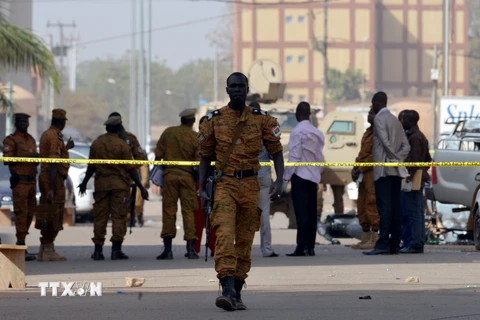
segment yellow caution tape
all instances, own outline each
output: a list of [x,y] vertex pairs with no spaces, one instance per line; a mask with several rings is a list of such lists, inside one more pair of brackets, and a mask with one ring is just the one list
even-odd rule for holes
[[[80,164],[125,164],[142,165],[147,164],[152,165],[175,166],[198,166],[200,162],[198,161],[162,161],[122,160],[86,159],[71,159],[49,158],[34,158],[12,157],[0,157],[0,162],[14,162],[37,163],[49,163]],[[409,163],[400,162],[377,163],[359,162],[285,162],[285,166],[306,166],[329,167],[429,167],[433,166],[438,167],[480,167],[480,162],[407,162]],[[260,162],[260,166],[273,166],[273,162]]]

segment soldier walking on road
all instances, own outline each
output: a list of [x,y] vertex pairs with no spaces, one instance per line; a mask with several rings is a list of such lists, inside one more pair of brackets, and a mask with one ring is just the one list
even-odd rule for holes
[[258,178],[259,158],[263,142],[267,150],[273,157],[277,179],[274,184],[274,190],[271,195],[272,199],[279,199],[284,185],[282,180],[284,167],[283,150],[280,140],[281,130],[276,118],[269,116],[264,111],[245,106],[247,94],[249,90],[247,77],[243,73],[235,72],[228,77],[226,90],[230,97],[230,101],[228,105],[211,113],[207,121],[202,123],[197,138],[200,148],[200,194],[204,201],[209,199],[205,189],[211,161],[215,157],[216,181],[213,209],[210,219],[212,228],[216,230],[215,261],[215,268],[222,287],[222,295],[216,299],[216,306],[225,310],[246,310],[241,298],[241,291],[251,267],[251,250],[255,232],[260,230],[261,209],[258,208],[260,187]]
[[[176,234],[177,201],[180,197],[181,210],[182,212],[184,231],[184,239],[187,243],[187,253],[185,256],[190,259],[198,259],[199,257],[194,249],[197,238],[195,231],[195,213],[198,209],[196,186],[197,174],[192,167],[168,166],[164,169],[163,176],[162,227],[161,237],[164,242],[164,251],[156,258],[159,260],[168,260],[173,259],[172,248],[172,241]],[[157,144],[155,151],[156,160],[173,161],[198,161],[198,145],[196,139],[196,135],[192,128],[195,121],[196,109],[187,109],[180,113],[181,121],[181,125],[167,128],[162,134]]]
[[[29,228],[32,222],[36,206],[36,188],[37,162],[26,162],[28,163],[13,162],[9,163],[5,162],[4,165],[8,165],[11,175],[10,181],[12,192],[13,207],[15,215],[15,223],[17,240],[16,245],[24,245]],[[29,121],[30,115],[22,113],[14,114],[16,131],[12,134],[6,137],[3,142],[3,157],[27,157],[38,158],[38,154],[35,139],[27,132],[29,125]],[[25,250],[25,257],[26,261],[31,261],[36,259],[35,255],[30,254]]]
[[[112,235],[111,239],[112,245],[111,260],[115,260],[128,259],[128,256],[123,253],[121,248],[127,228],[126,224],[128,213],[129,182],[132,178],[140,189],[143,200],[148,200],[148,192],[143,186],[139,178],[137,170],[134,165],[124,164],[103,164],[99,165],[89,164],[84,180],[79,186],[81,196],[85,194],[88,181],[95,172],[94,217],[94,236],[92,239],[95,245],[95,250],[91,257],[94,260],[104,260],[103,249],[105,238],[108,219],[111,213],[112,223]],[[121,117],[110,117],[105,123],[107,133],[98,137],[91,145],[89,157],[91,159],[132,160],[131,151],[129,147],[118,135],[121,129]]]
[[[58,216],[58,230],[41,230],[42,237],[40,238],[41,244],[37,260],[40,261],[63,261],[67,259],[55,252],[54,243],[59,231],[63,229],[63,219],[66,193],[65,186],[65,181],[68,175],[70,164],[66,163],[53,164],[47,163],[42,163],[39,178],[39,186],[41,193],[40,204],[54,203]],[[40,158],[56,158],[69,159],[68,150],[74,147],[74,143],[70,137],[66,145],[62,131],[65,127],[67,119],[65,110],[61,109],[53,109],[52,114],[51,127],[42,134],[40,141]]]

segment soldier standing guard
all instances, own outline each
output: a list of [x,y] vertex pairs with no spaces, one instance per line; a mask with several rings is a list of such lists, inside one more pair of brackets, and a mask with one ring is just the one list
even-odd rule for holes
[[[164,251],[156,258],[159,260],[173,259],[172,248],[172,241],[176,234],[176,229],[177,203],[180,198],[184,230],[184,239],[187,243],[187,253],[184,255],[189,259],[198,259],[199,257],[195,251],[194,248],[197,237],[195,233],[195,219],[194,215],[198,208],[196,189],[196,173],[192,167],[168,166],[164,169],[163,178],[162,224],[163,222],[161,236],[164,242]],[[155,150],[155,160],[174,161],[198,161],[199,159],[196,135],[192,128],[195,121],[196,108],[185,110],[179,114],[182,125],[168,128],[162,133]]]
[[[65,179],[67,178],[70,165],[69,163],[42,163],[39,178],[39,185],[41,193],[40,204],[53,203],[56,207],[57,212],[59,219],[59,230],[54,231],[50,230],[41,230],[42,237],[40,238],[41,244],[37,259],[39,261],[63,261],[67,259],[55,252],[54,243],[59,231],[64,229],[62,227],[66,193],[65,186]],[[40,158],[56,158],[69,159],[68,150],[74,147],[74,143],[70,137],[66,145],[62,131],[65,127],[67,119],[65,110],[61,109],[53,109],[52,114],[51,126],[42,135],[40,141]]]
[[[142,160],[140,161],[148,160],[147,155],[143,148],[141,146],[136,136],[132,133],[126,130],[123,125],[121,118],[121,116],[118,112],[114,112],[109,115],[109,118],[114,117],[119,117],[121,122],[120,125],[120,130],[118,134],[120,138],[122,138],[129,146],[134,160]],[[142,165],[136,165],[137,171],[141,180],[145,179],[142,177],[141,169]],[[137,187],[135,183],[131,178],[130,180],[130,186],[132,189]],[[133,208],[133,212],[135,212],[136,200],[137,199],[133,199],[132,204]],[[143,214],[142,217],[143,219]]]
[[[37,162],[13,162],[9,163],[5,162],[4,165],[8,165],[11,175],[10,181],[11,185],[13,205],[15,216],[15,225],[16,229],[17,245],[25,245],[25,240],[30,226],[32,222],[36,206],[36,188]],[[25,157],[38,158],[38,154],[35,139],[27,132],[29,125],[29,121],[30,115],[23,113],[14,113],[16,131],[12,134],[6,137],[3,142],[3,157]],[[36,259],[35,255],[29,254],[26,250],[25,255],[26,261],[31,261]]]
[[203,199],[209,199],[206,190],[206,182],[212,159],[216,159],[215,166],[217,183],[213,201],[213,209],[210,219],[212,228],[216,230],[215,258],[215,268],[222,287],[222,295],[216,299],[216,306],[225,310],[246,310],[241,298],[241,291],[251,267],[251,250],[255,232],[260,229],[261,209],[258,208],[260,187],[258,178],[259,164],[259,156],[262,149],[262,140],[266,149],[273,157],[277,179],[274,184],[274,190],[270,195],[272,200],[280,198],[283,187],[284,162],[280,138],[281,130],[276,118],[268,115],[264,111],[245,106],[248,89],[248,79],[243,73],[235,72],[228,77],[226,90],[230,97],[230,101],[228,105],[211,113],[207,121],[202,122],[197,138],[200,148],[200,180],[199,193]]
[[[88,181],[95,174],[94,233],[92,240],[95,245],[95,250],[91,257],[94,260],[104,260],[103,248],[108,220],[110,213],[112,218],[112,235],[111,239],[112,245],[111,260],[129,259],[121,250],[121,248],[127,228],[126,224],[128,215],[128,203],[130,180],[132,178],[140,189],[142,198],[148,200],[148,192],[143,186],[141,182],[135,165],[123,164],[103,164],[99,165],[89,164],[84,180],[79,186],[81,196],[85,194]],[[109,119],[105,122],[107,133],[98,137],[91,145],[89,157],[91,159],[132,160],[131,150],[128,145],[118,135],[121,129],[121,117],[109,117]]]

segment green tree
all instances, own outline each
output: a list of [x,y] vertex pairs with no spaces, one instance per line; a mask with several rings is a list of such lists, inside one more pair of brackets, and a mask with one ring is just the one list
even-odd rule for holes
[[328,90],[329,102],[340,102],[349,100],[358,99],[361,97],[360,90],[363,81],[365,81],[365,75],[359,70],[347,69],[344,73],[336,69],[328,69],[328,75],[329,85]]
[[[32,70],[43,79],[51,78],[56,91],[59,92],[60,84],[60,77],[55,67],[54,58],[50,50],[45,45],[42,40],[31,32],[15,25],[9,23],[7,17],[7,0],[0,0],[0,66],[9,71],[18,71],[19,69]],[[0,87],[0,103],[3,107],[7,107],[11,105],[10,101],[5,95],[4,89]]]

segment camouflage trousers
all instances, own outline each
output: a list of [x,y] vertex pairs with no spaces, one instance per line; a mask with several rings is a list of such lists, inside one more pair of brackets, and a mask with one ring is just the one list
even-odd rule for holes
[[112,236],[110,240],[112,242],[123,242],[127,230],[129,190],[111,190],[109,191],[95,191],[94,196],[95,202],[93,207],[94,221],[94,236],[91,240],[97,245],[103,245],[105,241],[106,231],[109,217],[111,213],[112,227]]
[[373,170],[364,173],[363,181],[359,185],[357,207],[359,221],[363,231],[366,232],[372,230],[379,230],[379,214],[377,208],[376,202],[375,189],[373,177]]
[[[57,174],[55,181],[55,190],[54,195],[53,202],[57,207],[57,211],[59,215],[60,223],[63,222],[63,217],[65,205],[66,191],[65,185],[65,181],[66,177]],[[39,186],[41,194],[40,201],[41,204],[48,204],[47,195],[50,190],[50,186],[49,173],[44,171],[39,174]],[[41,230],[41,235],[40,242],[43,244],[49,244],[54,242],[59,231]],[[63,230],[63,227],[60,227],[60,230]]]
[[19,182],[18,184],[12,191],[13,208],[15,215],[15,219],[16,235],[17,241],[25,241],[27,235],[29,234],[28,231],[33,219],[35,211],[36,205],[36,185],[35,181],[31,182]]
[[238,279],[243,280],[247,278],[251,267],[251,250],[255,232],[259,231],[261,222],[261,209],[258,208],[260,187],[258,177],[256,176],[240,179],[223,176],[218,179],[214,199],[214,205],[210,220],[212,228],[216,230],[215,257],[215,269],[217,273],[217,278],[221,279],[228,276],[233,276]]
[[179,197],[180,199],[181,210],[183,219],[184,235],[184,240],[198,240],[195,231],[195,213],[198,209],[197,196],[195,182],[193,178],[189,173],[176,170],[167,170],[164,174],[163,181],[164,187],[162,203],[162,227],[161,238],[175,238],[176,234],[176,222],[178,206],[177,205]]

